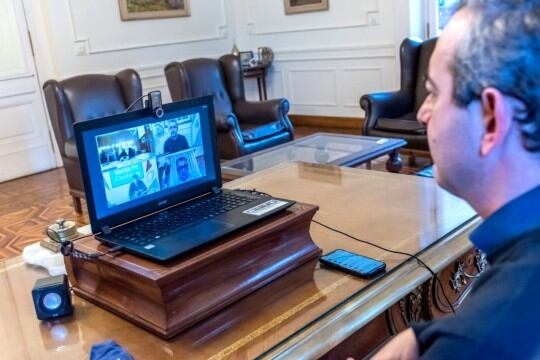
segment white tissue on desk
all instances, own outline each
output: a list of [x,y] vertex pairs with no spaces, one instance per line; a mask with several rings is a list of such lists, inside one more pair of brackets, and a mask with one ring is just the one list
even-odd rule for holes
[[63,274],[67,274],[65,267],[64,260],[64,256],[59,252],[55,253],[50,250],[40,246],[39,242],[26,246],[23,250],[22,256],[24,261],[28,264],[40,266],[46,268],[50,276],[54,276]]

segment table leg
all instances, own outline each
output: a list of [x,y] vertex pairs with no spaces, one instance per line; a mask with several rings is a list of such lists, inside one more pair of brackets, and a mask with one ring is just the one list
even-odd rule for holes
[[259,99],[260,101],[265,100],[266,100],[265,93],[263,89],[263,84],[262,82],[264,79],[265,78],[257,77],[257,83],[258,87]]
[[398,150],[394,150],[389,154],[389,158],[386,163],[386,169],[390,172],[399,173],[401,170],[403,166],[401,156]]
[[266,79],[266,76],[263,76],[261,80],[263,92],[263,100],[267,100],[268,99],[267,96]]

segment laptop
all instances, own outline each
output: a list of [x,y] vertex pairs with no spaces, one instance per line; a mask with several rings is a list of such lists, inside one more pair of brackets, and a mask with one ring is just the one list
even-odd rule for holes
[[109,246],[121,246],[123,250],[158,261],[166,261],[213,242],[223,236],[287,208],[295,202],[289,200],[273,198],[257,193],[222,189],[221,169],[216,142],[216,132],[212,96],[197,98],[163,105],[164,114],[162,118],[155,117],[151,109],[145,109],[74,124],[77,147],[80,161],[92,231],[98,240]]

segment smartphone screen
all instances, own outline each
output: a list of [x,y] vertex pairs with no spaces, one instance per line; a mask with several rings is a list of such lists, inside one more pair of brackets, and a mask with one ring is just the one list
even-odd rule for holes
[[320,262],[325,265],[363,278],[370,278],[380,273],[385,271],[386,265],[384,262],[360,255],[341,249],[337,249],[320,257]]

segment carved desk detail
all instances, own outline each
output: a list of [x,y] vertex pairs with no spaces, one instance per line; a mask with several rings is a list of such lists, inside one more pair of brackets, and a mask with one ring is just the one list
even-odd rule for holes
[[395,334],[407,328],[413,322],[436,319],[452,312],[452,310],[444,296],[441,286],[444,286],[444,292],[455,310],[457,310],[469,293],[474,280],[487,268],[487,263],[485,255],[477,249],[472,249],[438,274],[439,282],[433,278],[418,287],[412,292],[402,299],[387,311],[386,316],[387,325],[391,333]]
[[[482,252],[480,250],[476,250],[476,254],[474,254],[474,257],[470,257],[464,261],[458,261],[456,265],[456,271],[452,275],[451,281],[452,289],[457,293],[461,292],[463,287],[468,284],[468,279],[472,279],[476,278],[486,269],[487,265],[486,255]],[[473,264],[476,273],[470,273],[466,270],[471,267]]]

